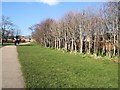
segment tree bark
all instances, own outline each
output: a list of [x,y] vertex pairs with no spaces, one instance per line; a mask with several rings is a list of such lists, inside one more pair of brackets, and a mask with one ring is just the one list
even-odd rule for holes
[[56,36],[55,38],[55,46],[54,46],[56,50]]
[[72,37],[71,49],[71,52],[73,52],[74,40]]
[[91,40],[89,38],[89,47],[88,54],[90,54],[91,44]]
[[59,50],[61,48],[61,44],[60,37],[58,41],[59,41]]
[[[113,56],[115,56],[115,49],[116,51],[115,44],[116,44],[115,41],[115,32],[114,32],[113,37],[114,37],[113,42]],[[114,24],[114,20],[113,22],[113,32],[114,30],[115,31]]]
[[79,48],[80,46],[79,50],[80,48],[80,53],[82,53],[82,48],[83,44],[82,37],[81,26],[80,27],[80,33],[79,31],[80,37],[79,35],[80,39],[80,43]]
[[67,36],[65,32],[65,43],[64,48],[66,52],[67,50]]
[[75,55],[77,51],[77,46],[75,41],[74,40],[75,48]]
[[115,41],[115,33],[114,35],[114,39],[113,50],[113,56],[115,56],[116,47],[115,46],[116,42]]
[[57,49],[59,49],[59,42],[57,37]]
[[97,39],[96,34],[95,32],[94,41],[94,55],[96,58],[97,54]]

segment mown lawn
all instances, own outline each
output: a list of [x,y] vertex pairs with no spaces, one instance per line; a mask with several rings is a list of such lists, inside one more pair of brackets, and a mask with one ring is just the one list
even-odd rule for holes
[[118,64],[104,60],[99,59],[95,59],[89,56],[81,55],[76,55],[68,53],[64,53],[61,51],[56,50],[48,48],[45,48],[35,44],[29,44],[31,45],[22,46],[18,46],[17,48],[21,65],[22,66],[22,70],[26,86],[26,88],[117,88],[118,86]]

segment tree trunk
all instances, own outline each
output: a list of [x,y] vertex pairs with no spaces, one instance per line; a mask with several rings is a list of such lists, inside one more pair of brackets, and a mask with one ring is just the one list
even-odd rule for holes
[[111,55],[111,51],[110,44],[109,42],[109,47],[108,56],[110,59]]
[[45,48],[47,46],[45,41]]
[[82,50],[83,46],[82,48],[83,44],[82,37],[81,26],[80,28],[80,44],[79,48],[80,46],[79,50],[80,48],[80,53],[82,53]]
[[82,53],[83,49],[83,42],[81,37],[80,42],[80,53]]
[[91,44],[89,40],[89,47],[88,54],[90,54]]
[[46,41],[45,34],[43,39],[44,41],[43,40],[44,43],[45,48],[46,46]]
[[105,50],[105,46],[104,37],[103,35],[103,39],[102,48],[103,46],[102,51],[102,55],[104,55]]
[[49,41],[47,37],[47,47],[49,47]]
[[97,40],[96,35],[95,33],[94,44],[94,55],[96,58],[97,54],[97,44],[96,46],[97,42],[96,38]]
[[77,51],[77,46],[75,41],[74,40],[75,48],[75,55]]
[[54,46],[56,50],[56,36],[55,38],[55,46]]
[[72,37],[71,49],[71,52],[73,52],[74,40]]
[[[114,32],[114,33],[113,37],[114,35],[113,44],[114,42],[113,47],[113,56],[115,56],[115,49],[116,51],[115,44],[115,32]],[[115,30],[114,27],[114,20],[113,23],[113,31],[116,31]]]
[[102,55],[104,55],[105,50],[105,46],[103,45],[102,51]]
[[58,41],[59,41],[59,50],[61,48],[61,44],[60,37]]
[[44,45],[46,48],[46,39],[44,39]]
[[49,38],[49,42],[47,43],[49,43],[49,47],[51,47],[51,43]]
[[116,47],[115,46],[115,33],[114,35],[114,39],[113,50],[113,56],[115,56]]
[[[118,57],[120,57],[120,15],[118,16],[119,18],[116,18],[117,22],[116,20],[117,28],[118,35],[117,39],[118,43],[117,42],[118,46],[117,44],[118,48],[117,47]],[[119,3],[120,3],[120,2],[119,1]],[[120,6],[119,7],[120,9]],[[120,10],[119,9],[119,11],[120,11]]]
[[59,49],[59,42],[57,37],[57,49]]
[[65,51],[67,51],[67,37],[65,32],[65,46],[64,44],[65,48],[64,46]]
[[88,41],[88,47],[87,54],[90,54],[91,44],[90,36],[87,41]]

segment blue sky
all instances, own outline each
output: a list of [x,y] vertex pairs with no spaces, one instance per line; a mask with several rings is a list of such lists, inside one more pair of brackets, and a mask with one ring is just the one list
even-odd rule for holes
[[58,3],[55,5],[49,5],[45,3],[35,2],[2,2],[2,15],[10,17],[10,20],[14,22],[13,23],[17,25],[21,31],[21,35],[30,35],[31,33],[29,29],[27,28],[30,26],[40,22],[45,19],[48,18],[58,19],[62,17],[66,12],[71,11],[75,11],[79,10],[81,11],[86,8],[89,7],[96,8],[94,9],[99,8],[102,3],[96,2],[97,3],[91,2],[62,2]]

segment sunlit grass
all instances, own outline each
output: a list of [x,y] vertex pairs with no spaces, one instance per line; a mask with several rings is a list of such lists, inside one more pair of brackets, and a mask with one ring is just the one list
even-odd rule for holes
[[72,54],[65,52],[64,54],[60,49],[60,51],[48,48],[45,48],[35,44],[29,44],[31,45],[22,46],[18,46],[17,48],[19,55],[20,62],[22,66],[22,70],[26,85],[26,87],[33,88],[62,88],[60,87],[65,88],[117,88],[118,86],[118,64],[111,62],[105,60],[95,59],[92,57],[85,55],[80,55],[78,54],[76,55],[72,53]]

